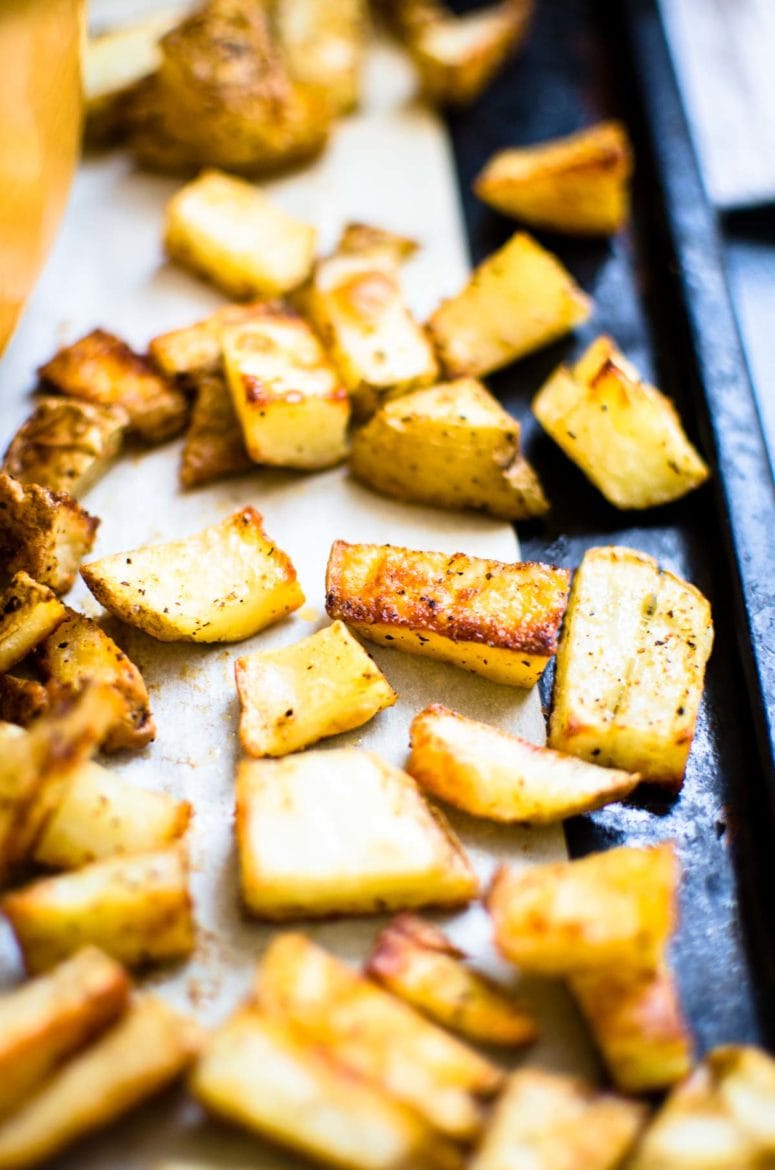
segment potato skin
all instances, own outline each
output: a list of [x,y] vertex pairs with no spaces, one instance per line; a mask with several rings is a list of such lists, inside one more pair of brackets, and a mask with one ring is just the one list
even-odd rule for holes
[[93,547],[100,521],[90,514],[65,492],[52,492],[35,484],[23,485],[5,473],[0,471],[0,565],[10,576],[23,570],[42,586],[47,586],[57,594],[66,593],[73,585],[81,560]]
[[246,450],[242,431],[223,375],[219,373],[203,373],[196,378],[196,398],[192,409],[191,420],[184,443],[179,470],[180,485],[187,489],[204,485],[228,476],[242,474],[250,470],[253,464]]
[[50,702],[50,697],[45,687],[36,681],[7,674],[0,675],[0,721],[8,722],[26,728],[31,722],[48,709]]
[[122,406],[46,397],[39,400],[33,413],[16,433],[5,453],[2,469],[22,483],[36,483],[51,490],[65,490],[76,498],[86,492],[103,473],[120,449],[128,422],[128,415]]

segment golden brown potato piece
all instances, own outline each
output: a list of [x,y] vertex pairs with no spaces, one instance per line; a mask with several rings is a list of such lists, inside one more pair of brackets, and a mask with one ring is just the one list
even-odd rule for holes
[[519,451],[519,424],[478,381],[467,378],[410,393],[384,404],[353,437],[350,467],[356,478],[390,497],[444,507],[481,509],[501,518],[521,520],[544,514],[549,507],[536,473]]
[[196,396],[181,456],[178,479],[184,488],[200,486],[227,476],[245,473],[254,466],[246,450],[241,426],[236,414],[225,378],[221,372],[199,374],[196,378]]
[[603,765],[623,768],[675,789],[681,787],[703,689],[705,668],[713,643],[713,625],[709,603],[696,588],[658,565],[651,557],[627,548],[603,547],[588,550],[575,575],[558,654],[548,741],[551,747]]
[[127,1008],[131,987],[130,982],[122,967],[94,947],[85,947],[50,972],[0,996],[0,1117],[4,1116],[33,1094],[48,1076],[69,1056],[87,1043]]
[[688,439],[672,402],[654,387],[643,382],[609,337],[600,337],[572,369],[561,365],[539,392],[532,404],[533,414],[556,443],[613,505],[622,509],[645,509],[676,500],[705,483],[710,473],[707,466]]
[[91,592],[112,614],[162,641],[222,642],[243,640],[303,605],[304,597],[290,559],[264,532],[262,517],[251,507],[246,507],[197,534],[165,544],[149,546],[103,558],[82,567],[82,575]]
[[428,328],[446,372],[451,377],[485,375],[553,342],[586,320],[590,315],[592,302],[578,287],[558,259],[525,233],[518,232],[500,249],[480,264],[463,290],[453,297],[443,301],[430,318]]
[[275,0],[273,15],[275,31],[290,79],[313,91],[318,91],[335,114],[349,113],[358,106],[360,98],[361,76],[364,60],[368,5],[362,0]]
[[147,357],[137,354],[120,338],[101,329],[96,329],[73,344],[62,349],[37,371],[44,385],[64,395],[99,405],[120,406],[126,411],[131,429],[148,442],[158,442],[172,437],[183,429],[188,414],[184,395],[155,370]]
[[226,305],[194,324],[170,331],[153,338],[149,344],[149,353],[156,366],[167,376],[192,376],[197,379],[200,375],[221,373],[221,337],[225,326],[244,323],[265,313],[266,302],[259,301],[251,303]]
[[465,1045],[298,933],[275,936],[264,957],[256,979],[256,998],[261,1009],[292,1021],[313,1045],[358,1076],[362,1076],[416,1111],[426,1123],[453,1138],[471,1138],[481,1127],[480,1099],[495,1094],[504,1079],[501,1070]]
[[0,677],[0,721],[16,724],[25,728],[36,718],[49,708],[50,697],[46,688],[36,681],[3,673]]
[[516,1047],[531,1043],[537,1036],[536,1022],[505,990],[467,965],[464,953],[451,943],[437,926],[410,913],[402,913],[380,932],[364,968],[365,972],[388,990],[433,1020],[473,1041],[504,1047]]
[[619,121],[601,122],[566,137],[525,147],[504,149],[494,156],[474,182],[474,191],[482,200],[501,212],[534,227],[581,236],[612,235],[622,229],[629,215],[629,182],[633,164],[631,147],[625,127]]
[[10,575],[24,571],[42,586],[47,586],[59,595],[72,588],[82,558],[93,546],[100,520],[92,516],[65,492],[52,492],[35,484],[22,485],[4,472],[0,472],[0,568]]
[[346,223],[336,247],[335,254],[376,254],[385,255],[394,262],[399,264],[411,258],[418,250],[420,246],[416,240],[374,225],[357,221]]
[[243,761],[237,770],[236,829],[244,904],[251,913],[268,920],[325,917],[337,914],[368,914],[422,906],[454,906],[466,903],[478,893],[478,882],[462,846],[441,816],[427,805],[409,775],[358,748],[308,752],[279,760]]
[[580,1080],[535,1069],[522,1069],[512,1074],[503,1095],[497,1103],[492,1121],[470,1165],[472,1170],[559,1170],[617,1170],[634,1144],[646,1119],[646,1108],[639,1103],[596,1090]]
[[394,704],[397,696],[379,668],[341,621],[335,623],[296,643],[274,650],[259,652],[235,660],[235,675],[241,710],[239,735],[242,748],[252,756],[284,756],[325,738],[363,725],[379,711]]
[[0,597],[0,672],[6,672],[22,660],[56,629],[64,619],[67,611],[65,606],[48,586],[40,584],[22,569],[15,574],[10,584]]
[[599,767],[548,749],[488,724],[469,719],[437,703],[418,714],[411,724],[411,754],[407,769],[424,790],[475,816],[501,821],[534,824],[552,824],[624,798],[637,786],[639,775]]
[[106,1125],[157,1092],[181,1074],[192,1062],[201,1044],[201,1032],[193,1020],[175,1012],[162,1001],[151,995],[143,995],[134,1001],[122,1019],[82,1052],[69,1060],[24,1106],[0,1125],[0,1170],[22,1170],[47,1160],[78,1138]]
[[92,943],[131,968],[186,957],[194,946],[194,928],[186,856],[180,845],[153,852],[115,857],[93,863],[75,871],[39,880],[5,897],[0,904],[14,931],[28,973],[33,974],[48,970],[83,946]]
[[36,483],[52,491],[65,490],[75,497],[81,496],[102,476],[120,449],[129,418],[123,407],[49,397],[39,400],[33,413],[15,435],[5,453],[3,470],[22,483]]
[[655,847],[623,846],[572,861],[541,865],[517,873],[504,866],[498,871],[488,894],[487,905],[493,920],[497,945],[504,956],[524,970],[554,977],[614,967],[632,970],[654,970],[676,925],[679,867],[673,843],[667,842]]
[[366,639],[383,645],[449,662],[497,682],[528,688],[538,680],[555,650],[568,592],[569,571],[535,563],[510,564],[458,554],[414,551],[394,546],[358,545],[336,540],[329,556],[326,581],[326,607],[330,617],[343,620]]

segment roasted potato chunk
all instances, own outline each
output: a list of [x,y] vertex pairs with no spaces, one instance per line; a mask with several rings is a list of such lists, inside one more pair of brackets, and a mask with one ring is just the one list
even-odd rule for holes
[[291,0],[275,0],[273,13],[275,30],[290,78],[308,89],[319,92],[335,114],[349,113],[359,105],[361,76],[365,52],[365,36],[368,11],[365,0]]
[[420,246],[416,240],[377,226],[357,221],[351,221],[345,225],[335,249],[335,254],[356,254],[383,255],[398,265],[411,258],[418,250]]
[[36,718],[47,710],[50,704],[50,697],[46,688],[36,681],[3,673],[0,677],[0,721],[16,724],[25,728]]
[[40,880],[5,897],[0,906],[10,922],[30,975],[48,970],[86,944],[94,944],[119,961],[133,968],[184,957],[193,949],[194,933],[186,856],[180,845],[153,852],[115,857],[93,863],[75,871]]
[[497,1103],[492,1121],[471,1163],[471,1170],[572,1170],[616,1170],[633,1146],[646,1119],[646,1110],[643,1105],[611,1094],[599,1092],[580,1080],[535,1069],[521,1069],[511,1075],[504,1093]]
[[0,1169],[21,1170],[47,1160],[78,1138],[106,1125],[157,1092],[181,1074],[193,1060],[201,1041],[201,1035],[194,1021],[175,1012],[152,994],[136,998],[122,1019],[82,1052],[72,1058],[19,1110],[0,1124]]
[[94,947],[86,947],[48,973],[0,996],[0,1117],[4,1116],[32,1094],[64,1060],[83,1046],[126,1009],[129,999],[130,983],[122,967]]
[[123,407],[48,397],[39,400],[34,412],[15,435],[5,453],[3,470],[22,483],[36,483],[53,491],[66,491],[76,498],[83,495],[103,474],[120,449],[129,418]]
[[131,429],[148,442],[159,442],[171,437],[183,430],[187,414],[186,400],[183,394],[154,369],[148,358],[136,353],[120,338],[101,329],[96,329],[73,344],[62,349],[37,371],[44,385],[66,396],[103,406],[120,406],[126,411]]
[[0,471],[0,568],[10,575],[24,571],[42,586],[47,586],[57,594],[67,592],[73,585],[82,557],[92,549],[100,521],[92,516],[65,492],[52,492],[35,484],[23,485],[5,473]]
[[633,164],[631,148],[625,127],[619,122],[609,120],[564,137],[530,146],[498,151],[474,182],[474,192],[486,203],[505,214],[537,228],[583,236],[612,235],[622,229],[629,215],[629,182]]
[[291,1020],[313,1044],[356,1075],[367,1079],[417,1112],[428,1125],[453,1138],[467,1138],[477,1132],[481,1124],[479,1098],[494,1095],[503,1079],[500,1069],[377,986],[301,935],[277,935],[267,950],[256,978],[256,996],[261,1009]]
[[549,731],[549,746],[594,762],[641,773],[643,778],[680,789],[689,753],[703,689],[705,668],[714,641],[710,604],[696,588],[659,566],[651,557],[627,548],[605,547],[588,550],[575,576],[558,654]]
[[501,518],[521,520],[544,514],[549,507],[537,476],[519,450],[519,426],[482,384],[472,379],[461,380],[420,390],[384,404],[353,438],[350,466],[356,478],[384,494],[409,501],[445,507],[481,509]]
[[411,777],[371,753],[352,749],[310,752],[278,761],[243,761],[237,772],[236,825],[243,899],[249,912],[269,920],[324,917],[336,914],[367,914],[428,905],[459,906],[477,895],[478,882],[462,847],[441,816],[427,806]]
[[394,704],[397,696],[375,663],[343,623],[338,621],[294,644],[270,651],[259,652],[235,660],[235,675],[241,710],[239,739],[244,750],[252,756],[283,756],[330,736],[361,726],[381,710]]
[[387,545],[358,545],[336,540],[329,556],[326,581],[326,607],[330,617],[343,620],[366,639],[409,652],[440,659],[504,684],[530,688],[539,678],[556,649],[558,632],[566,604],[569,571],[535,563],[510,564],[458,554],[415,551]]
[[500,249],[480,264],[463,290],[440,305],[430,317],[428,328],[446,372],[450,377],[485,375],[554,341],[585,321],[591,313],[591,301],[578,287],[558,259],[525,233],[518,232]]
[[654,387],[644,383],[608,337],[595,341],[572,370],[562,365],[539,392],[532,404],[533,413],[555,442],[614,506],[623,509],[644,509],[677,500],[707,481],[709,469],[688,439],[672,402]]
[[160,850],[182,836],[188,826],[192,810],[189,802],[177,800],[167,794],[142,788],[93,763],[88,763],[78,770],[69,783],[57,807],[48,820],[35,847],[34,858],[38,864],[54,869],[77,869],[92,862],[121,854],[144,853]]
[[67,612],[65,606],[48,586],[40,584],[22,569],[15,574],[10,584],[0,597],[0,672],[7,671],[23,659],[61,624]]
[[225,378],[221,372],[200,374],[196,379],[196,396],[181,456],[179,475],[181,486],[189,488],[206,484],[226,476],[246,473],[253,465],[246,449],[242,431]]
[[289,557],[266,536],[261,515],[251,507],[246,507],[193,536],[161,545],[146,546],[128,553],[115,554],[83,566],[82,575],[91,592],[112,614],[162,641],[224,642],[238,641],[248,637],[297,609],[305,600]]
[[451,943],[437,926],[410,913],[402,913],[381,931],[365,966],[365,972],[388,990],[427,1016],[453,1031],[480,1043],[505,1047],[518,1047],[536,1040],[537,1028],[533,1019],[506,990],[473,969],[465,961],[465,954]]
[[424,790],[475,816],[501,821],[534,824],[552,824],[626,797],[637,786],[639,775],[596,766],[538,745],[490,725],[467,718],[437,703],[416,715],[411,726],[411,754],[407,769]]
[[149,353],[156,366],[167,376],[198,376],[206,374],[218,375],[221,371],[221,341],[223,330],[226,326],[240,324],[265,314],[266,302],[259,301],[254,303],[225,305],[200,321],[165,333],[153,338],[149,344]]
[[504,956],[526,971],[555,977],[613,967],[631,970],[652,970],[661,959],[667,940],[675,928],[679,866],[672,842],[653,847],[623,846],[572,861],[542,865],[517,873],[503,866],[496,875],[486,901],[493,920],[497,945]]
[[164,246],[173,260],[196,271],[228,295],[240,300],[262,295],[272,297],[292,290],[304,281],[311,269],[316,243],[316,229],[295,219],[276,206],[258,189],[246,181],[209,169],[177,192],[167,206],[165,215]]

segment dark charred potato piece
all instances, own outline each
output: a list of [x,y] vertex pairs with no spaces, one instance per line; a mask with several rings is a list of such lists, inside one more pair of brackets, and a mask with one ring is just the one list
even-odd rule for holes
[[221,373],[206,373],[197,378],[197,394],[181,457],[179,480],[184,489],[199,486],[230,475],[242,474],[254,466],[246,450],[242,431],[225,379]]
[[60,594],[71,588],[83,557],[93,546],[99,521],[84,509],[66,492],[52,492],[35,484],[23,485],[5,473],[0,472],[0,567],[10,575],[24,570],[36,581]]
[[48,708],[50,701],[48,691],[37,681],[2,673],[0,677],[0,720],[25,727]]

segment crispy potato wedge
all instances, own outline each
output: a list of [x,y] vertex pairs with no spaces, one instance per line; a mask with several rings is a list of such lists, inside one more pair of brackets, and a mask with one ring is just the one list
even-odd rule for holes
[[50,397],[44,397],[38,401],[33,413],[16,433],[5,453],[2,469],[22,483],[36,483],[53,491],[67,491],[74,497],[80,497],[103,475],[121,447],[129,416],[121,406]]
[[398,265],[414,256],[420,246],[416,240],[374,225],[358,221],[350,221],[344,227],[335,250],[335,254],[355,254],[384,255]]
[[465,961],[465,954],[454,946],[437,926],[410,913],[403,913],[390,922],[379,934],[364,967],[365,973],[388,990],[433,1020],[473,1041],[503,1047],[518,1047],[533,1042],[538,1035],[535,1021],[506,990],[473,969]]
[[177,800],[167,794],[140,787],[90,761],[79,769],[69,782],[57,807],[47,822],[34,850],[34,859],[39,864],[52,869],[77,869],[92,862],[122,854],[146,853],[163,849],[185,834],[193,810],[189,802]]
[[62,349],[37,371],[46,388],[55,390],[66,396],[103,406],[120,406],[126,411],[131,429],[147,442],[161,442],[182,431],[186,421],[187,409],[185,397],[177,388],[155,370],[147,357],[136,353],[120,338],[101,329],[96,329],[71,345]]
[[575,576],[559,648],[549,731],[549,746],[594,762],[641,773],[642,778],[680,789],[689,753],[704,685],[705,667],[714,642],[710,605],[698,589],[658,565],[651,557],[627,548],[605,547],[588,550]]
[[313,91],[319,91],[336,115],[348,113],[357,107],[360,99],[361,75],[364,62],[368,6],[364,0],[274,0],[274,27],[290,78]]
[[626,129],[619,121],[602,122],[565,137],[525,147],[505,149],[494,155],[474,182],[474,191],[483,201],[503,213],[534,227],[581,236],[611,235],[621,230],[630,215],[629,182],[633,166],[632,151]]
[[362,1076],[414,1110],[426,1124],[453,1138],[467,1138],[478,1132],[482,1121],[479,1098],[493,1095],[503,1082],[502,1070],[325,951],[298,933],[275,936],[265,954],[256,979],[256,998],[262,1010],[290,1019],[315,1046],[358,1076]]
[[472,1170],[562,1170],[616,1170],[633,1146],[646,1119],[647,1111],[642,1104],[596,1090],[580,1080],[535,1069],[521,1069],[511,1075],[504,1093],[497,1103],[492,1121],[470,1165]]
[[7,671],[23,659],[57,628],[65,618],[66,608],[50,588],[37,582],[25,571],[21,570],[15,574],[10,584],[0,597],[0,672]]
[[464,904],[478,893],[478,882],[462,847],[442,817],[426,804],[411,777],[371,753],[353,749],[308,752],[277,761],[242,761],[237,771],[236,822],[243,899],[249,912],[269,920],[324,917],[336,914],[368,914],[428,905],[449,906]]
[[[532,404],[533,413],[550,436],[612,504],[621,509],[645,509],[676,500],[702,485],[709,476],[709,469],[687,437],[673,403],[654,387],[645,383],[609,338],[603,337],[594,342],[574,369],[562,365],[542,387]],[[588,373],[580,376],[579,367]]]
[[196,378],[196,395],[182,452],[179,470],[179,481],[184,488],[201,486],[230,475],[244,474],[254,466],[247,452],[242,431],[224,375],[220,372],[198,374]]
[[326,580],[326,607],[330,617],[341,619],[369,641],[445,661],[504,684],[530,688],[539,679],[555,650],[568,592],[569,571],[535,563],[505,563],[457,554],[415,551],[387,545],[350,544],[336,540],[329,556]]
[[338,621],[296,643],[274,650],[255,653],[235,660],[235,676],[241,711],[239,735],[242,748],[252,756],[283,756],[330,736],[361,726],[381,710],[394,704],[397,696],[379,668],[343,623]]
[[3,898],[0,907],[9,920],[22,953],[26,970],[31,974],[47,971],[86,944],[93,944],[131,968],[184,957],[191,952],[195,940],[185,851],[178,845],[153,852],[108,858],[68,873],[37,881]]
[[261,515],[251,507],[246,507],[192,537],[109,556],[84,566],[81,574],[92,593],[111,613],[162,641],[222,642],[238,641],[248,637],[297,609],[305,600],[289,557],[266,536]]
[[154,740],[156,733],[147,688],[138,668],[100,626],[90,618],[68,608],[64,619],[38,649],[37,661],[50,690],[54,695],[77,693],[90,683],[104,684],[113,688],[123,701],[123,712],[109,730],[101,746],[107,752],[125,749],[137,750]]
[[518,232],[500,249],[479,265],[463,290],[441,303],[428,321],[428,328],[444,368],[450,377],[477,376],[487,374],[556,340],[586,320],[590,315],[592,302],[578,287],[558,259],[525,233]]
[[64,1060],[92,1039],[127,1008],[131,987],[129,979],[121,966],[94,947],[85,947],[50,972],[0,996],[0,1119],[34,1093]]
[[536,474],[519,449],[519,424],[478,381],[468,378],[412,392],[383,405],[353,437],[350,467],[356,478],[384,494],[405,500],[449,508],[476,508],[506,519],[525,519],[544,514],[549,507]]
[[436,703],[415,716],[410,731],[412,751],[406,768],[424,790],[475,816],[499,821],[549,825],[626,797],[639,783],[639,775],[596,766],[541,746],[487,724],[470,719]]
[[0,568],[9,575],[24,571],[42,586],[47,586],[59,595],[72,588],[82,558],[93,546],[100,520],[92,516],[65,492],[52,492],[35,484],[21,484],[4,472],[0,472]]
[[222,335],[223,359],[227,381],[249,456],[255,462],[305,470],[324,468],[340,463],[347,453],[347,431],[350,414],[349,396],[311,327],[292,311],[268,307],[263,316],[242,324],[227,326]]
[[0,721],[16,724],[25,728],[36,718],[47,710],[50,704],[50,697],[46,688],[36,681],[3,673],[0,677]]
[[71,1059],[20,1109],[0,1125],[0,1170],[21,1170],[47,1160],[78,1138],[106,1125],[157,1092],[185,1071],[194,1058],[201,1043],[200,1030],[193,1020],[177,1013],[155,996],[144,995],[135,1000],[123,1018],[81,1053]]
[[259,190],[250,183],[215,170],[208,170],[179,190],[168,204],[165,213],[164,246],[173,260],[197,272],[230,296],[240,299],[262,296],[274,297],[291,290],[304,281],[311,270],[316,242],[316,229],[295,219],[274,204]]
[[207,317],[190,325],[170,331],[153,338],[149,344],[149,353],[155,365],[167,376],[191,376],[195,378],[205,374],[221,374],[221,338],[224,327],[244,323],[265,313],[266,303],[262,301],[248,303],[228,304],[216,310]]
[[543,865],[517,873],[504,866],[497,872],[487,897],[487,905],[493,919],[496,942],[503,955],[524,970],[550,976],[564,976],[586,971],[597,972],[609,966],[651,971],[662,959],[664,948],[676,925],[679,866],[673,843],[667,842],[655,847],[622,846],[577,860]]

